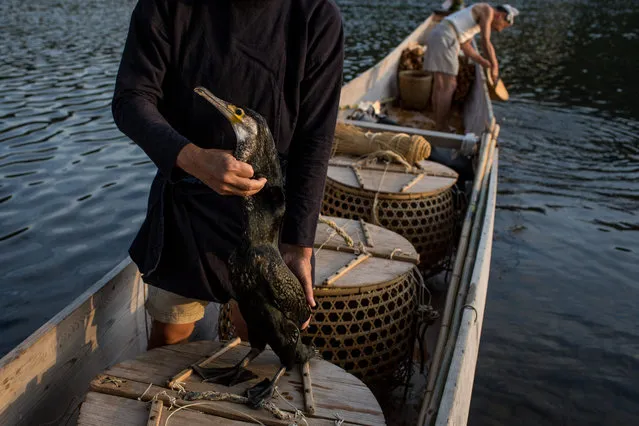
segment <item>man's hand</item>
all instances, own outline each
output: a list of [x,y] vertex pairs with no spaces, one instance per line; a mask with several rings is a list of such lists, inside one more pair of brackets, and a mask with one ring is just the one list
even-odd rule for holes
[[493,67],[492,65],[490,71],[493,84],[496,84],[499,77],[499,71],[498,66],[494,65]]
[[252,179],[254,172],[252,166],[234,158],[230,150],[206,149],[200,148],[193,144],[188,144],[179,153],[177,159],[177,166],[198,179],[221,195],[227,195],[250,196],[255,194],[263,188],[266,182],[266,178]]
[[[280,249],[283,259],[286,264],[293,273],[299,280],[303,287],[308,305],[312,308],[316,306],[313,294],[312,273],[311,260],[313,249],[311,248],[303,247],[287,244],[281,244]],[[310,322],[310,318],[302,325],[302,329],[307,328]]]
[[491,62],[486,59],[485,59],[482,57],[481,57],[477,60],[479,64],[479,65],[483,67],[484,68],[491,68]]

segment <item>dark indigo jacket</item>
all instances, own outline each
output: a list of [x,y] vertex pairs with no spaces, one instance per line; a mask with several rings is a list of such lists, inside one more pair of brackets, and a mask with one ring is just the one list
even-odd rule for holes
[[343,29],[339,12],[332,0],[139,0],[134,10],[117,78],[112,107],[115,121],[120,129],[145,151],[159,169],[150,191],[147,217],[130,248],[130,254],[149,283],[179,294],[200,299],[224,301],[228,299],[225,263],[241,232],[238,196],[221,196],[204,186],[190,183],[187,174],[175,166],[178,153],[189,142],[205,148],[234,149],[235,138],[230,126],[216,110],[192,91],[198,85],[204,86],[224,100],[253,109],[266,118],[282,160],[286,165],[286,212],[281,236],[282,242],[308,247],[313,244],[335,124],[342,80],[343,54]]

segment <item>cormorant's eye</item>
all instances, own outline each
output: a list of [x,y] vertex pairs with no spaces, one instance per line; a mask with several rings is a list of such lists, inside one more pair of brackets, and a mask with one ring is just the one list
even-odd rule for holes
[[244,116],[244,112],[241,108],[237,108],[235,111],[235,115],[241,118],[242,117]]

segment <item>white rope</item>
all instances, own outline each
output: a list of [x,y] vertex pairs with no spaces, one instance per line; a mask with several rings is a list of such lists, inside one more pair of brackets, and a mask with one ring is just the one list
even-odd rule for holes
[[[320,246],[315,252],[316,259],[323,247],[333,238],[333,236],[337,235],[337,230],[333,230],[329,236]],[[349,221],[345,226],[340,229],[345,232],[344,233],[348,235],[349,233],[349,228],[353,225],[353,221]]]
[[337,231],[333,230],[329,236],[320,246],[315,252],[315,253],[316,258],[326,244],[330,241],[333,236],[337,235]]
[[159,396],[162,395],[166,396],[168,400],[170,405],[168,409],[169,411],[178,406],[177,403],[177,398],[170,395],[164,390],[153,396],[153,397],[150,402],[157,401]]
[[[166,419],[164,426],[168,426],[170,418],[179,411],[185,409],[189,407],[203,405],[216,405],[210,402],[200,402],[198,403],[194,403],[185,405],[180,407],[170,414]],[[225,408],[240,414],[260,425],[265,426],[262,422],[246,413],[234,409],[227,406]],[[189,410],[192,411],[194,410]]]
[[274,390],[278,397],[282,399],[286,404],[294,410],[294,412],[296,420],[300,420],[307,426],[309,426],[307,421],[302,411],[300,410],[291,403],[285,398],[283,397],[279,391],[277,385],[274,389]]
[[389,257],[392,261],[393,260],[393,256],[397,253],[401,253],[403,251],[399,248],[395,248],[391,253]]
[[382,226],[381,225],[378,218],[377,210],[378,196],[381,191],[381,188],[387,172],[388,168],[390,164],[391,163],[387,162],[379,184],[378,189],[375,195],[372,207],[373,219],[374,224],[380,226]]
[[138,401],[142,401],[142,399],[147,393],[151,388],[153,384],[151,382],[146,389],[143,393],[143,394],[138,397],[137,399]]
[[177,382],[172,385],[171,389],[174,390],[178,391],[178,394],[186,393],[187,392],[185,387],[183,386],[187,383],[185,382]]

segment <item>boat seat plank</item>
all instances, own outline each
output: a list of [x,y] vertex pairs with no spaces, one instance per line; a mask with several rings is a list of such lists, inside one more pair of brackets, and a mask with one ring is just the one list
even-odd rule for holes
[[[176,391],[168,389],[166,383],[175,374],[206,356],[216,352],[223,344],[219,342],[205,341],[154,349],[135,358],[122,362],[108,369],[91,383],[91,389],[95,392],[109,393],[118,396],[137,399],[152,385],[142,399],[147,401],[163,391],[174,398],[178,396]],[[306,418],[310,424],[334,424],[335,415],[339,414],[347,423],[366,425],[381,425],[385,423],[381,408],[370,391],[361,381],[334,365],[319,359],[313,359],[310,363],[311,374],[315,404],[315,415]],[[279,361],[273,351],[267,350],[250,364],[249,369],[259,376],[259,378],[230,387],[211,383],[203,383],[200,377],[193,374],[182,383],[188,391],[214,391],[240,394],[263,379],[272,377],[279,366]],[[279,398],[274,400],[280,409],[291,412],[295,409],[305,411],[303,383],[299,368],[285,373],[277,387],[286,402]],[[218,401],[202,406],[201,412],[237,419],[232,413],[237,410],[244,411],[266,424],[282,424],[269,413],[262,410],[254,410],[236,403]],[[246,344],[241,344],[218,358],[210,366],[231,366],[236,364],[251,348]],[[158,396],[168,401],[168,396],[163,394]],[[110,378],[115,378],[116,385]],[[181,400],[181,404],[189,403]]]

